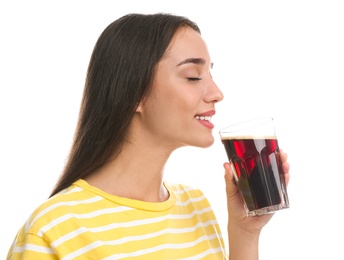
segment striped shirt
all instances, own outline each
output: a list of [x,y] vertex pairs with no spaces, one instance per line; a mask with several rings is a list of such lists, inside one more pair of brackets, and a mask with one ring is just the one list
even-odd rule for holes
[[114,196],[92,186],[83,180],[78,180],[73,185],[57,194],[38,207],[18,233],[8,254],[7,259],[61,259],[65,260],[90,259],[225,259],[225,248],[220,229],[210,204],[201,191],[187,186],[164,183],[170,194],[169,200],[159,203],[152,203]]

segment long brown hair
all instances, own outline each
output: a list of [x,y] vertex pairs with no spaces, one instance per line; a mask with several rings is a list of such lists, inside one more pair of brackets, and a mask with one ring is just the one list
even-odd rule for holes
[[102,33],[98,39],[91,56],[86,79],[77,127],[75,132],[74,139],[65,167],[50,196],[54,195],[67,187],[80,178],[84,178],[105,164],[111,157],[119,154],[128,134],[128,128],[139,102],[149,93],[154,77],[156,66],[165,52],[177,29],[183,26],[188,26],[200,33],[198,26],[187,18],[170,14],[156,13],[158,14],[128,14],[111,23]]

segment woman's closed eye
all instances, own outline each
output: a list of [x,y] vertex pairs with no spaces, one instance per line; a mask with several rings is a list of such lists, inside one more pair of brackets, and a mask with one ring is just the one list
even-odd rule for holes
[[201,77],[188,77],[186,78],[190,81],[198,81],[202,79]]

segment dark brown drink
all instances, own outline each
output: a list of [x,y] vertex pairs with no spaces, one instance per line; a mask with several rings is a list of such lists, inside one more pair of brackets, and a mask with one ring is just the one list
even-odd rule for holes
[[[236,139],[221,139],[229,159],[233,164],[236,172],[236,178],[238,186],[246,203],[246,206],[249,212],[268,207],[268,209],[265,209],[266,213],[281,208],[285,208],[289,206],[288,198],[286,194],[286,187],[284,175],[281,166],[281,162],[277,140],[274,138],[262,138],[258,139],[242,138]],[[257,213],[251,213],[254,215]]]

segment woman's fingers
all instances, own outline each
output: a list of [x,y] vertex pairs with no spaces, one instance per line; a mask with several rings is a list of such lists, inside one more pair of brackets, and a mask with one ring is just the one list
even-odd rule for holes
[[285,179],[287,184],[289,183],[290,176],[289,174],[290,166],[288,162],[287,163],[288,156],[284,151],[280,149],[280,154],[282,165],[282,169],[285,175]]

